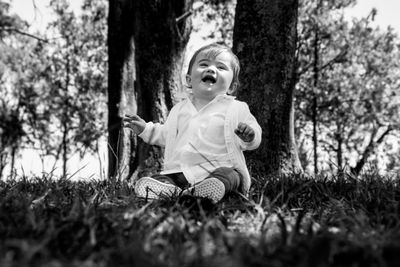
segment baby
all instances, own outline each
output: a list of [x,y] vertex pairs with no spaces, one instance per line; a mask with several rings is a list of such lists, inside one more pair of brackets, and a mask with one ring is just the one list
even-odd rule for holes
[[186,83],[191,92],[186,99],[175,105],[171,110],[164,124],[150,122],[146,122],[137,115],[126,115],[123,120],[124,126],[130,128],[147,143],[165,147],[164,166],[162,173],[149,177],[142,177],[135,183],[135,193],[140,197],[156,199],[162,195],[183,194],[191,194],[198,197],[209,198],[215,203],[221,200],[224,196],[233,191],[238,191],[247,195],[251,182],[244,156],[242,151],[256,149],[261,141],[261,128],[254,117],[250,112],[247,104],[237,100],[232,95],[236,90],[239,84],[239,75],[240,67],[238,58],[228,47],[217,44],[210,44],[196,51],[190,61],[186,77]]

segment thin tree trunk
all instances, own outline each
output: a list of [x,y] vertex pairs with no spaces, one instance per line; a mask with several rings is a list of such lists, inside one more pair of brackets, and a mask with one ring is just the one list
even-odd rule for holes
[[355,175],[358,176],[360,173],[365,164],[366,164],[369,157],[377,146],[383,142],[385,138],[393,129],[390,125],[375,141],[375,137],[377,132],[377,130],[371,135],[371,139],[369,143],[362,154],[361,158],[358,161],[355,167],[351,168],[351,172]]
[[[316,25],[314,41],[314,51],[313,72],[314,76],[313,85],[313,102],[312,111],[313,133],[313,143],[314,165],[314,174],[316,177],[319,172],[318,163],[318,100],[316,95],[316,90],[318,90],[319,80],[319,36],[318,25]],[[318,6],[317,11],[318,13]]]
[[[62,145],[61,143],[62,149],[63,171],[63,177],[66,178],[67,174],[68,149],[69,142],[68,138],[69,128],[70,121],[69,116],[70,107],[68,89],[69,91],[70,75],[70,59],[68,56],[66,62],[65,68],[66,67],[65,85],[64,92],[65,96],[64,105],[64,111],[62,121],[63,130]],[[67,39],[68,44],[69,44],[69,40]]]
[[62,151],[63,169],[63,177],[66,178],[67,172],[68,151],[68,124],[66,120],[66,115],[63,120],[64,120],[62,124],[63,124],[63,129],[62,146]]
[[[340,172],[344,169],[343,163],[343,125],[342,127],[343,121],[343,115],[341,109],[340,104],[338,99],[336,99],[336,131],[335,138],[337,142],[337,146],[336,150],[337,154],[337,167]],[[338,94],[340,97],[341,93],[341,88],[339,85],[338,90]]]
[[11,157],[10,174],[10,178],[12,179],[14,178],[15,170],[15,157],[17,148],[14,146],[12,146],[11,151]]
[[255,170],[263,175],[271,175],[296,172],[302,171],[294,138],[293,94],[296,81],[296,60],[295,56],[297,35],[297,24],[298,0],[267,0],[263,1],[253,0],[237,0],[233,40],[233,49],[239,57],[242,67],[241,78],[241,86],[238,93],[238,98],[246,101],[249,105],[252,112],[256,117],[263,129],[262,142],[259,148],[255,151],[247,154],[248,161],[254,174]]
[[338,124],[337,135],[336,137],[337,141],[337,167],[339,171],[343,170],[343,139],[341,131],[342,131],[341,125]]
[[318,124],[317,107],[318,103],[317,98],[314,93],[313,100],[312,113],[313,133],[312,137],[313,143],[313,155],[314,169],[314,173],[315,177],[319,172],[318,163],[318,130],[317,132]]

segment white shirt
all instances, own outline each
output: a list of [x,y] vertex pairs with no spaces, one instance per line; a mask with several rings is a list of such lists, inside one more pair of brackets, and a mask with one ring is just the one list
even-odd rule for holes
[[197,111],[191,101],[187,101],[178,111],[177,124],[177,133],[174,151],[171,158],[164,163],[164,171],[160,174],[166,174],[179,172],[183,172],[186,178],[190,184],[194,184],[208,177],[211,172],[220,167],[233,167],[227,156],[228,152],[226,146],[224,130],[225,119],[229,104],[235,98],[225,95],[219,95],[204,107]]

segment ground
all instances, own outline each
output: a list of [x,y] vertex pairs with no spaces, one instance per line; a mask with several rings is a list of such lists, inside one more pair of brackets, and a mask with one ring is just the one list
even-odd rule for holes
[[219,266],[400,266],[399,202],[400,198],[399,179],[389,179],[375,175],[366,175],[357,179],[349,175],[317,179],[300,176],[293,177],[255,178],[249,197],[233,195],[216,205],[205,199],[197,199],[190,196],[175,196],[151,202],[136,198],[129,183],[122,181],[104,181],[74,182],[64,179],[41,177],[0,182],[0,266]]

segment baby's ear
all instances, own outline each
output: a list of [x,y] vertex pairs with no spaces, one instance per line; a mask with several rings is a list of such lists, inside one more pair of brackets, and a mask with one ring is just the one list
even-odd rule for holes
[[193,87],[191,85],[191,79],[190,75],[187,74],[185,78],[186,78],[186,86],[189,88]]
[[238,87],[238,83],[234,82],[233,81],[230,87],[227,92],[229,95],[234,95]]

